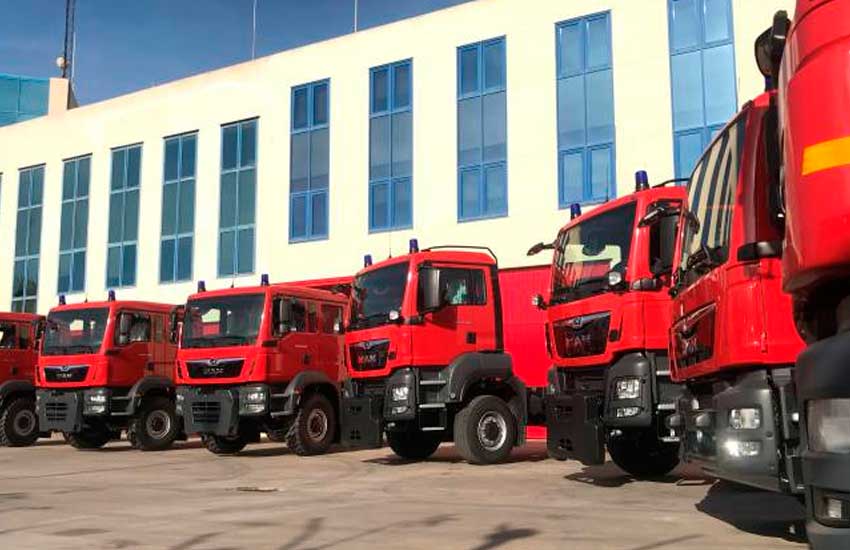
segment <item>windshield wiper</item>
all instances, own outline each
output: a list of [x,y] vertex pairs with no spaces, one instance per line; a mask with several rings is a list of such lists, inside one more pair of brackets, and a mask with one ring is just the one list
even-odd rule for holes
[[95,353],[95,347],[83,344],[74,344],[76,345],[60,346],[46,346],[45,353],[48,354],[57,354],[55,355],[63,354],[86,353]]
[[686,264],[686,270],[701,269],[709,270],[719,265],[719,261],[714,257],[714,253],[716,250],[709,247],[703,243],[698,250],[689,257]]
[[369,322],[380,320],[380,319],[389,320],[389,312],[378,312],[368,315],[358,314],[354,320],[352,324],[352,328],[357,328],[369,326],[377,326],[372,324]]

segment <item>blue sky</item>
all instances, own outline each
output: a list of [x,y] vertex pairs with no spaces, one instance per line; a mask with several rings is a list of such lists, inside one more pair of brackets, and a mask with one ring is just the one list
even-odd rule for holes
[[[251,59],[252,0],[77,0],[77,54],[74,78],[77,97],[81,103],[89,103],[201,72]],[[63,50],[65,0],[0,0],[0,72],[38,77],[59,76],[54,60]],[[258,0],[257,57],[352,32],[354,0]],[[359,0],[360,28],[370,27],[461,3],[468,0]]]

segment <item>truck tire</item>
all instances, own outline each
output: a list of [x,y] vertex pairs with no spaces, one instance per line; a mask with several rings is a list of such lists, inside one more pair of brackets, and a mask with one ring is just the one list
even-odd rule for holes
[[179,434],[179,427],[174,404],[169,398],[162,396],[154,396],[143,400],[140,410],[130,421],[129,432],[128,436],[133,446],[143,451],[160,451],[170,448]]
[[333,406],[326,396],[320,393],[311,393],[300,405],[295,418],[286,435],[287,446],[297,455],[304,456],[323,454],[328,450],[335,438],[337,429],[336,413]]
[[517,439],[517,428],[514,414],[502,399],[491,395],[477,396],[456,415],[454,422],[454,432],[455,444],[461,456],[471,464],[493,464],[502,462],[508,458]]
[[624,471],[639,479],[649,479],[664,476],[674,469],[679,464],[679,444],[666,443],[659,440],[654,430],[649,429],[630,432],[626,432],[621,436],[609,439],[607,443],[608,451],[614,463]]
[[426,459],[434,453],[442,442],[442,436],[438,433],[432,433],[416,430],[414,431],[388,431],[386,435],[388,444],[395,454],[404,459],[416,461]]
[[247,445],[247,441],[243,436],[239,435],[229,437],[227,436],[218,436],[210,434],[202,434],[201,439],[207,449],[211,452],[218,455],[230,455],[235,454],[242,450]]
[[28,397],[18,397],[13,399],[5,406],[0,414],[0,446],[17,447],[29,446],[35,443],[39,436],[38,427],[38,422],[35,412],[35,401]]
[[76,449],[83,450],[88,450],[101,448],[112,438],[112,434],[108,430],[104,429],[89,428],[78,432],[65,434],[69,444]]

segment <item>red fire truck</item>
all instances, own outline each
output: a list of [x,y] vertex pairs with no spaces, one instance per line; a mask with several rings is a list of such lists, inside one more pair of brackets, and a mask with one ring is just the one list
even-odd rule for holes
[[811,545],[818,550],[850,548],[850,331],[850,75],[850,0],[798,0],[793,27],[783,11],[775,14],[773,26],[758,39],[756,49],[758,64],[764,74],[778,83],[778,132],[773,134],[771,166],[777,174],[777,215],[784,219],[784,253],[782,261],[783,288],[792,295],[795,324],[808,345],[797,361],[796,377],[799,403],[803,470],[808,512],[807,531]]
[[769,91],[748,102],[717,135],[697,163],[688,183],[688,206],[681,225],[673,287],[673,323],[670,331],[671,371],[673,380],[682,384],[676,411],[667,421],[681,439],[683,461],[698,465],[716,477],[775,491],[799,494],[802,490],[799,447],[799,414],[793,377],[794,363],[803,344],[794,327],[791,300],[781,289],[781,225],[775,214],[777,169],[769,160],[777,153],[770,145],[776,122],[776,93]]
[[549,456],[559,459],[575,458],[586,464],[603,464],[606,446],[613,461],[627,472],[639,477],[664,475],[678,464],[678,441],[663,422],[675,407],[676,387],[670,380],[667,351],[667,334],[670,322],[670,285],[678,221],[686,195],[683,187],[661,185],[650,189],[646,172],[638,171],[636,193],[605,203],[582,217],[578,205],[573,205],[573,219],[561,229],[553,243],[534,245],[528,254],[549,248],[554,249],[549,297],[537,299],[539,306],[547,310],[546,335],[552,363],[546,399],[546,413]]
[[270,285],[264,274],[260,286],[207,291],[202,281],[197,293],[190,296],[183,311],[182,334],[177,360],[177,407],[184,420],[186,433],[200,433],[208,450],[217,454],[231,454],[242,450],[248,442],[258,442],[262,431],[275,441],[285,442],[296,455],[322,454],[338,437],[338,386],[344,373],[342,338],[339,333],[347,300],[346,294],[289,284]]
[[181,434],[179,422],[175,414],[173,377],[176,345],[169,340],[169,316],[174,306],[160,303],[115,300],[114,292],[110,291],[108,301],[65,304],[63,296],[47,316],[36,378],[36,404],[40,432],[61,431],[71,445],[79,449],[99,448],[125,431],[130,442],[141,450],[160,450],[168,448]]
[[0,313],[0,446],[8,446],[15,447],[32,445],[39,437],[38,423],[35,411],[35,373],[38,356],[37,336],[44,316],[25,313],[5,313]]
[[[415,239],[411,239],[410,253],[373,264],[370,256],[366,256],[364,268],[354,278],[345,337],[348,377],[343,386],[342,409],[343,443],[349,446],[380,447],[384,435],[395,454],[413,460],[428,458],[443,441],[453,441],[463,458],[472,463],[483,464],[505,461],[514,446],[524,443],[527,425],[543,425],[542,391],[530,391],[517,373],[505,346],[505,310],[497,262],[491,250],[480,247],[448,246],[420,250]],[[526,349],[518,352],[533,357],[535,351]],[[545,361],[537,367],[543,373]]]

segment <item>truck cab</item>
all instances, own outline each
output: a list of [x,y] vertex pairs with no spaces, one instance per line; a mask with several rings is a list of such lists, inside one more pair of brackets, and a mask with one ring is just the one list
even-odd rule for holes
[[162,450],[169,447],[182,433],[175,413],[173,376],[176,345],[169,340],[168,320],[174,305],[146,302],[117,300],[111,291],[108,301],[65,304],[62,296],[59,305],[51,309],[46,319],[36,379],[36,402],[40,431],[45,432],[62,432],[71,445],[80,449],[99,448],[125,431],[132,445],[143,450]]
[[536,300],[547,311],[546,333],[551,366],[546,397],[547,443],[549,455],[557,459],[577,459],[586,464],[603,464],[606,446],[616,465],[638,477],[664,475],[678,463],[678,444],[663,423],[676,399],[668,364],[666,334],[669,326],[670,286],[677,226],[686,196],[685,189],[675,186],[649,187],[645,171],[637,172],[637,192],[600,205],[584,216],[577,205],[573,205],[573,218],[559,232],[553,243],[533,246],[529,254],[548,248],[554,249],[549,294]]
[[794,327],[790,298],[781,289],[782,230],[775,217],[772,176],[765,136],[771,132],[774,93],[770,90],[744,105],[717,135],[697,163],[688,181],[688,208],[681,223],[673,288],[673,317],[669,337],[672,379],[682,385],[675,413],[667,422],[682,442],[682,459],[698,466],[716,477],[769,490],[798,494],[802,489],[799,455],[799,419],[794,382],[794,362],[803,345]]
[[257,442],[264,431],[272,441],[284,442],[299,456],[324,453],[338,437],[339,384],[344,374],[342,338],[339,334],[348,295],[291,284],[269,284],[265,275],[260,286],[207,291],[201,282],[198,292],[190,296],[182,312],[182,331],[177,359],[177,407],[183,417],[186,433],[199,433],[207,449],[216,454],[232,454],[240,451],[250,442]]
[[0,446],[11,446],[15,447],[32,445],[39,437],[38,423],[35,411],[35,377],[38,354],[38,336],[45,317],[35,314],[2,312],[0,316]]
[[373,264],[370,256],[365,257],[365,267],[354,277],[345,336],[348,376],[343,389],[343,442],[350,446],[379,447],[385,434],[391,449],[402,458],[417,460],[429,457],[443,441],[453,441],[463,458],[472,463],[485,464],[504,461],[515,446],[523,443],[527,421],[526,385],[513,373],[511,357],[504,351],[503,318],[497,261],[491,251],[477,247],[436,247],[420,251],[416,240],[411,240],[410,253]]

